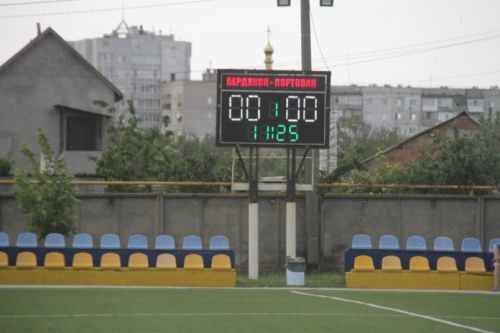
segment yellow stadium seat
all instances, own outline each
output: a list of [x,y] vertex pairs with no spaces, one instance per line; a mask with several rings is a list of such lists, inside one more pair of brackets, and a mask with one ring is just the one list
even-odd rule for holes
[[230,257],[227,255],[223,254],[219,254],[212,257],[211,266],[212,269],[223,270],[232,269]]
[[101,259],[101,263],[100,267],[103,269],[119,269],[121,266],[120,256],[118,254],[114,253],[106,253],[102,255]]
[[37,260],[36,255],[32,252],[21,252],[17,254],[16,263],[16,267],[19,268],[35,268],[37,265]]
[[64,268],[65,266],[65,259],[63,254],[58,252],[51,252],[46,254],[44,262],[44,267],[49,268]]
[[468,273],[486,273],[486,269],[485,267],[484,260],[478,257],[470,257],[466,259],[465,266],[465,271]]
[[3,252],[0,252],[0,268],[4,267],[8,267],[9,263],[8,262],[8,257],[7,253]]
[[364,271],[374,271],[374,266],[372,257],[365,255],[360,255],[356,257],[355,258],[354,263],[354,267],[353,271],[357,272]]
[[128,267],[132,269],[145,269],[149,268],[149,263],[147,255],[142,253],[133,253],[129,258],[129,262]]
[[454,258],[446,256],[438,258],[437,263],[437,271],[440,272],[458,272],[456,261]]
[[165,254],[160,254],[157,258],[157,260],[156,267],[160,269],[173,269],[177,268],[176,259],[177,258],[173,255],[168,253],[163,253]]
[[430,271],[430,268],[429,263],[427,258],[422,256],[415,256],[410,259],[410,271],[419,272],[423,272]]
[[382,262],[382,270],[385,271],[402,271],[401,261],[399,257],[390,255],[388,256],[383,257]]
[[185,257],[184,262],[184,268],[187,269],[204,269],[203,258],[201,255],[197,254],[190,254]]
[[76,269],[91,269],[93,266],[93,258],[91,254],[83,252],[79,252],[79,253],[74,254],[72,267]]

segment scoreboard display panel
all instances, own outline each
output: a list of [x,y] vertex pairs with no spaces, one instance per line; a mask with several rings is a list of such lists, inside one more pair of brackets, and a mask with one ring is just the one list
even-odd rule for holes
[[251,70],[231,70],[217,69],[217,97],[216,146],[280,147],[289,148],[294,147],[325,148],[329,146],[330,81],[330,72],[310,71],[273,71]]

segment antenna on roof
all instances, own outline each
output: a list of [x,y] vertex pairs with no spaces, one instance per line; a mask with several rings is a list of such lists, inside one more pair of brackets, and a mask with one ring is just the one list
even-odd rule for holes
[[41,27],[40,23],[35,24],[37,25],[37,35],[41,35]]

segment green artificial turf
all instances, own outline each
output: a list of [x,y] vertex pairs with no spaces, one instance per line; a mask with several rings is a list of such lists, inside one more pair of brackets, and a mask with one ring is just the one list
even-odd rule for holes
[[[499,295],[480,293],[457,293],[364,291],[300,288],[293,290],[281,288],[175,289],[137,288],[0,288],[0,333],[19,332],[118,332],[122,333],[145,332],[323,332],[470,332],[475,330],[481,332],[500,332],[500,316],[498,312]],[[430,318],[437,318],[451,323],[438,322]],[[466,326],[460,327],[450,325],[450,323]],[[417,315],[430,316],[423,318]]]

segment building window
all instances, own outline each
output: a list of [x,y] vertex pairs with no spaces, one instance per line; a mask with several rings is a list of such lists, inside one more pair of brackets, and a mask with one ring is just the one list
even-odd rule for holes
[[395,113],[395,120],[401,120],[402,118],[402,114],[400,113]]
[[67,151],[101,151],[101,117],[96,117],[68,116],[66,119],[66,139],[65,146]]
[[402,107],[402,100],[401,99],[397,99],[396,104],[397,107]]
[[368,105],[372,105],[373,101],[372,98],[367,98],[366,101],[367,106]]
[[425,116],[425,120],[432,120],[432,113],[430,112],[425,112],[424,114]]
[[414,121],[416,120],[416,114],[414,113],[412,113],[410,117],[411,120]]
[[416,105],[416,100],[414,99],[410,99],[410,105],[411,107],[415,107]]

